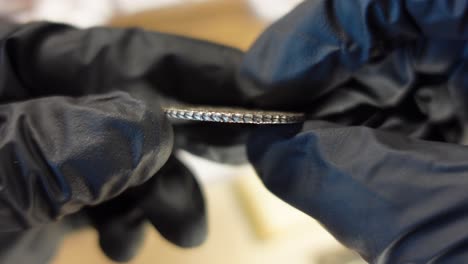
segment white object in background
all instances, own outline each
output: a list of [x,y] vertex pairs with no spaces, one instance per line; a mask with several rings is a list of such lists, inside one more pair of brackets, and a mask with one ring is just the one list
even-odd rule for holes
[[72,1],[68,0],[39,0],[35,2],[33,10],[31,10],[31,20],[46,20],[56,22],[72,24],[79,27],[87,27],[99,25],[104,23],[112,16],[115,11],[114,5],[116,4],[111,0],[78,0]]
[[217,163],[194,155],[182,150],[177,152],[177,157],[181,159],[184,163],[194,174],[199,181],[203,184],[208,184],[215,183],[221,181],[225,181],[231,179],[240,175],[251,175],[256,178],[255,173],[253,168],[249,165],[234,166]]
[[180,4],[195,2],[205,1],[207,0],[114,0],[118,3],[119,9],[120,11],[124,13],[132,13],[139,12],[144,10],[164,7],[173,5]]
[[202,2],[207,0],[13,0],[0,0],[0,17],[6,17],[18,22],[25,22],[41,20],[70,24],[79,27],[88,27],[102,25],[104,24],[115,15],[123,15],[130,14],[150,9],[158,8],[185,3]]
[[290,11],[299,4],[303,0],[248,0],[248,2],[256,14],[262,18],[270,22],[278,19]]
[[16,1],[8,0],[0,0],[0,19],[3,19],[19,21],[23,21],[25,17],[29,17],[29,13],[31,9],[32,9],[34,5],[34,1],[32,0],[14,0]]

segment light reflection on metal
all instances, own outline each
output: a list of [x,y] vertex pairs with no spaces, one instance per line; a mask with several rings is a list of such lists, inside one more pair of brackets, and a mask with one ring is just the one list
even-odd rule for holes
[[195,106],[168,106],[164,108],[164,112],[169,119],[173,119],[193,121],[215,122],[226,123],[257,124],[278,124],[299,123],[305,120],[304,114],[291,112],[266,111],[260,110],[251,110],[235,108],[228,108],[224,107],[220,108],[215,107]]

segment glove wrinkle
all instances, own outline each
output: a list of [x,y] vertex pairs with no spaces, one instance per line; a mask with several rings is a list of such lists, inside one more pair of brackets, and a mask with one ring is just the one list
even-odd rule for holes
[[[56,97],[32,100],[21,103],[1,105],[0,110],[6,121],[2,124],[4,134],[0,146],[0,155],[13,163],[3,163],[1,167],[3,180],[6,203],[13,206],[1,208],[4,218],[1,229],[6,231],[26,228],[18,223],[28,227],[46,223],[67,214],[75,212],[84,206],[98,203],[114,197],[129,187],[143,183],[162,167],[170,153],[172,145],[172,135],[167,122],[162,114],[157,114],[127,94],[121,93],[76,99]],[[14,209],[19,215],[13,215]]]
[[300,130],[287,134],[286,128],[274,127],[254,131],[247,144],[248,157],[268,189],[287,202],[318,220],[344,245],[356,251],[370,263],[467,263],[466,242],[468,223],[465,212],[467,208],[467,148],[458,144],[466,143],[466,128],[468,108],[467,83],[468,0],[451,1],[439,0],[311,0],[303,2],[295,9],[266,30],[247,53],[243,60],[240,72],[252,86],[250,100],[255,107],[306,112],[309,119]]
[[[116,217],[99,214],[103,221],[94,225],[99,233],[101,247],[110,258],[121,261],[130,259],[137,251],[141,237],[141,223],[148,219],[170,241],[180,246],[191,247],[200,244],[205,239],[207,230],[204,202],[201,189],[187,169],[179,168],[166,175],[167,185],[150,181],[159,171],[175,148],[188,150],[210,158],[231,162],[245,162],[245,143],[247,130],[220,126],[207,127],[203,124],[187,127],[169,124],[160,106],[161,97],[168,98],[177,103],[183,103],[247,107],[250,88],[242,86],[243,79],[238,73],[238,67],[243,53],[238,50],[199,40],[138,29],[119,29],[102,27],[79,29],[66,25],[44,22],[35,22],[22,25],[0,23],[0,154],[3,162],[0,166],[0,231],[42,228],[48,223],[77,211],[73,218],[87,208],[96,206],[106,212],[115,210]],[[134,196],[126,194],[129,190],[149,184],[151,191]],[[128,200],[134,210],[121,211],[117,196]],[[140,222],[131,221],[135,210],[144,213]],[[39,262],[52,248],[47,252],[31,252]],[[179,193],[188,192],[185,196],[173,196],[166,188],[173,188]],[[98,206],[108,201],[113,209]],[[18,256],[12,263],[22,263],[22,259]],[[204,135],[200,137],[192,135],[203,130]],[[14,115],[24,116],[23,124]],[[18,251],[25,245],[18,243]]]

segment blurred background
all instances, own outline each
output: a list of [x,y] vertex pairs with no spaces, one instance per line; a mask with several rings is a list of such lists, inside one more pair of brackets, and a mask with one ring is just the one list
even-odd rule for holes
[[[193,249],[180,249],[168,243],[155,231],[148,226],[144,246],[138,256],[129,263],[140,264],[159,263],[176,264],[180,263],[231,264],[275,264],[283,263],[306,264],[355,264],[366,263],[357,256],[337,243],[317,222],[282,202],[269,193],[262,185],[250,166],[234,167],[217,164],[192,156],[187,153],[180,153],[180,157],[193,169],[203,186],[208,208],[209,228],[208,240],[203,246]],[[286,13],[301,1],[297,0],[38,0],[0,0],[0,16],[22,22],[34,20],[45,20],[69,23],[81,28],[102,25],[121,27],[140,27],[146,29],[179,34],[209,40],[247,50],[264,28]],[[71,235],[67,237],[52,264],[67,264],[84,263],[107,264],[113,263],[104,256],[99,249],[96,234],[91,228]]]

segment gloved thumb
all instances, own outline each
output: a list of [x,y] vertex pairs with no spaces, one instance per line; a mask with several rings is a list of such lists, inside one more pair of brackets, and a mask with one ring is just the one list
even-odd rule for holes
[[172,146],[172,131],[162,112],[154,104],[150,107],[126,93],[120,92],[101,95],[76,98],[62,97],[50,97],[0,105],[0,172],[2,184],[0,195],[0,231],[16,230],[45,223],[76,211],[87,205],[92,205],[116,196],[129,187],[137,185],[145,181],[159,170],[169,157]]
[[342,243],[356,251],[368,261],[374,263],[463,263],[462,256],[456,254],[468,236],[468,223],[465,212],[468,205],[468,194],[466,190],[468,183],[468,147],[459,145],[415,139],[398,133],[393,133],[361,126],[348,127],[324,122],[309,121],[294,132],[291,127],[271,127],[252,136],[248,148],[249,157],[262,180],[268,189],[288,203],[318,220]]

